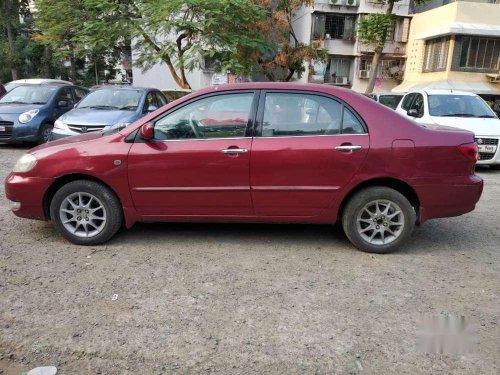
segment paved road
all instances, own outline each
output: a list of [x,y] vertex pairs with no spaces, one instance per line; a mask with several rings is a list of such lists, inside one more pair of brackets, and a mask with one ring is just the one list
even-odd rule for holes
[[[142,224],[120,234],[105,247],[82,247],[71,245],[56,234],[49,223],[18,219],[9,212],[2,185],[0,190],[0,369],[13,374],[41,365],[57,365],[61,374],[88,374],[253,373],[322,374],[496,374],[500,373],[500,172],[484,169],[477,171],[486,181],[484,194],[476,210],[462,217],[431,221],[416,230],[410,243],[400,252],[389,255],[370,255],[354,250],[338,227],[318,226],[270,225]],[[467,354],[443,355],[422,352],[417,345],[417,324],[422,315],[457,314],[470,318],[478,340]],[[17,158],[25,151],[21,147],[0,146],[0,177],[2,181]]]

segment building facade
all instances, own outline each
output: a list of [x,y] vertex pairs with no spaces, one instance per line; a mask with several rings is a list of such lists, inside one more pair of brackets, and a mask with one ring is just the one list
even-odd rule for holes
[[488,100],[493,101],[500,98],[500,4],[482,1],[457,1],[414,15],[409,36],[407,48],[407,58],[404,82],[392,90],[398,92],[405,92],[416,89],[437,88],[463,90],[479,94]]
[[[365,45],[358,40],[356,33],[356,27],[361,17],[371,13],[386,13],[387,5],[384,0],[316,0],[312,7],[303,7],[294,18],[294,29],[299,40],[303,43],[311,43],[328,51],[328,60],[326,64],[316,64],[307,67],[306,72],[300,81],[307,82],[322,83],[347,87],[359,92],[364,92],[368,83],[374,47]],[[393,11],[395,22],[389,32],[375,86],[374,92],[386,92],[400,84],[403,78],[406,56],[406,47],[409,33],[411,4],[409,0],[402,0],[395,3]]]

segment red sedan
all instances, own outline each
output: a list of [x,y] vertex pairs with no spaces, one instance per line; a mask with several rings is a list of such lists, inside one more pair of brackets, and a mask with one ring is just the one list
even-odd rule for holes
[[348,90],[328,86],[275,83],[254,83],[213,88],[193,93],[158,110],[128,127],[117,127],[101,132],[72,137],[34,148],[20,159],[6,180],[6,195],[14,203],[13,212],[20,217],[52,221],[59,232],[73,243],[85,245],[101,244],[114,236],[123,224],[129,229],[135,222],[170,221],[199,221],[333,224],[340,220],[347,236],[355,246],[364,251],[383,253],[399,248],[410,236],[415,225],[432,218],[456,216],[472,211],[481,196],[484,181],[473,173],[478,154],[473,133],[443,128],[433,129],[419,125],[368,98]]

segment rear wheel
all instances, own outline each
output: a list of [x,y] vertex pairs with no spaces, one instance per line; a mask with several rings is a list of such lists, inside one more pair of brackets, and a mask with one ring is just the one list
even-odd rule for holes
[[67,239],[75,244],[84,245],[95,245],[104,243],[114,236],[121,226],[123,221],[121,204],[113,192],[105,186],[97,182],[86,180],[78,180],[69,183],[60,188],[55,194],[51,202],[50,209],[51,217],[57,230]]
[[52,140],[52,136],[53,126],[54,125],[46,123],[41,126],[39,133],[39,136],[38,143],[41,144],[49,142]]
[[414,228],[416,217],[415,210],[405,196],[395,190],[385,187],[371,187],[362,190],[355,194],[349,201],[344,210],[342,220],[344,232],[352,243],[360,250],[373,253],[386,253],[394,251],[404,243],[410,236]]

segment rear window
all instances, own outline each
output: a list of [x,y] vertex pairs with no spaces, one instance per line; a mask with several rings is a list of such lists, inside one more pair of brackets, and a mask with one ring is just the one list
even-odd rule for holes
[[401,95],[380,95],[379,98],[379,102],[384,105],[393,109],[396,109],[403,96]]

